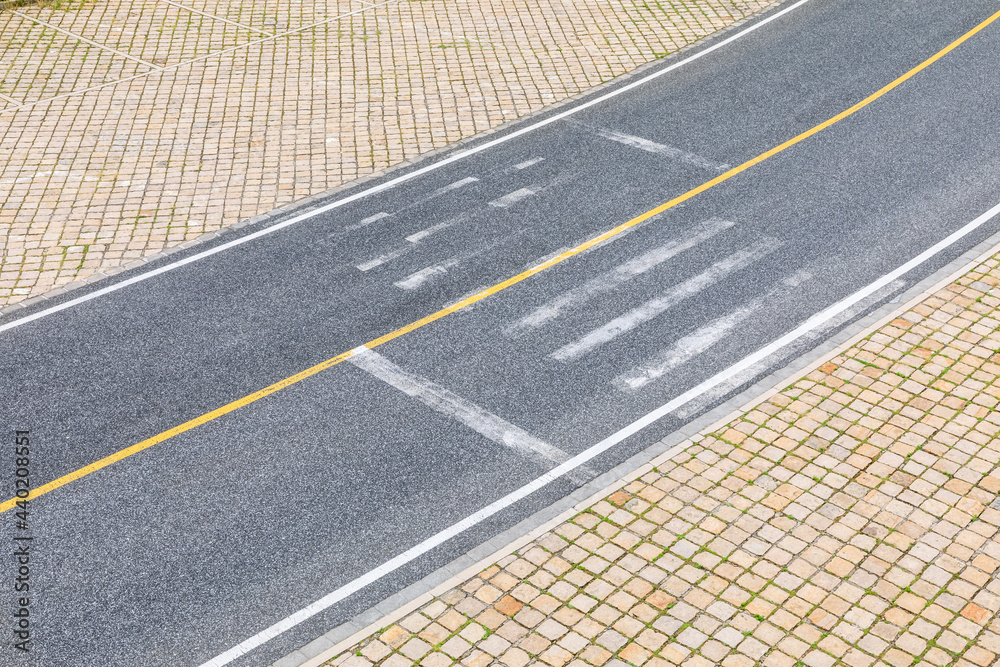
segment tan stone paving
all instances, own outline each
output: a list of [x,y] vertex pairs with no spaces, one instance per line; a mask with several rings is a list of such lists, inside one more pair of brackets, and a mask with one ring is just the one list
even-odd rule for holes
[[337,667],[487,665],[584,665],[829,667],[994,666],[1000,653],[1000,543],[1000,511],[991,507],[1000,492],[1000,330],[1000,258],[999,254],[873,334],[721,428],[699,436],[604,499],[326,663]]
[[47,7],[27,6],[0,13],[0,307],[139,258],[372,173],[560,101],[709,34],[767,6],[775,0],[685,0],[668,4],[635,0],[391,0],[375,4],[358,0],[52,0]]

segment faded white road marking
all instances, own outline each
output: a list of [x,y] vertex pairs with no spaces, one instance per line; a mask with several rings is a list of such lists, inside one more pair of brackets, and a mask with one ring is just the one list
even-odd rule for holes
[[378,213],[360,220],[358,223],[345,227],[345,231],[351,231],[365,227],[377,221],[391,216],[391,214],[384,212],[380,212]]
[[381,212],[361,220],[359,222],[345,227],[345,231],[353,231],[364,227],[377,221],[400,213],[434,198],[479,181],[474,177],[467,177],[437,189],[433,191],[428,195],[412,202],[394,213]]
[[418,244],[425,238],[437,232],[447,228],[465,219],[465,215],[463,214],[415,233],[405,238],[411,245],[402,247],[379,256],[373,259],[358,265],[356,268],[364,272],[380,266],[401,256],[412,250],[414,245]]
[[434,196],[438,196],[463,187],[470,184],[478,182],[480,179],[473,177],[467,177],[437,189],[430,196],[420,201],[424,201]]
[[732,312],[680,339],[672,346],[661,352],[642,365],[616,378],[612,384],[624,391],[636,391],[710,348],[759,307],[760,303],[753,303]]
[[[499,242],[494,242],[469,252],[457,255],[447,260],[420,270],[394,283],[396,287],[406,290],[414,290],[437,277],[446,274],[451,269],[461,264],[496,248]],[[510,237],[515,238],[522,234],[518,233]]]
[[656,317],[680,302],[697,294],[728,274],[743,268],[779,247],[780,243],[772,239],[763,239],[750,247],[739,251],[715,264],[704,272],[672,288],[666,293],[647,302],[555,351],[550,357],[560,361],[567,361],[576,359],[596,348]]
[[406,237],[405,240],[414,244],[418,243],[425,238],[437,232],[447,228],[454,224],[455,220],[451,220],[437,224]]
[[596,133],[607,139],[644,151],[657,154],[709,170],[722,172],[729,169],[729,165],[715,162],[701,156],[639,137],[626,134],[603,128],[595,128]]
[[700,355],[718,342],[742,321],[776,299],[790,288],[797,287],[813,276],[807,271],[800,271],[780,281],[780,286],[772,289],[729,314],[723,316],[680,339],[673,345],[661,351],[639,366],[615,378],[612,383],[624,391],[634,391],[640,389],[696,356]]
[[537,328],[557,317],[566,310],[581,306],[597,296],[610,291],[622,284],[654,268],[690,248],[724,230],[732,227],[735,223],[715,218],[705,221],[694,234],[686,238],[673,240],[632,259],[605,273],[589,280],[585,283],[558,296],[539,307],[513,325],[508,331],[512,333],[518,329]]
[[[761,361],[737,374],[674,411],[675,416],[679,419],[686,420],[706,410],[709,404],[745,385],[763,372],[766,359]],[[899,292],[906,287],[906,281],[901,279],[893,282],[881,289],[876,293],[827,321],[801,338],[799,343],[817,340],[823,337],[828,330],[841,326],[858,316],[870,306],[870,302],[878,299],[878,294],[898,293],[886,303],[898,303],[900,299]],[[781,363],[782,357],[777,357],[771,363]],[[785,349],[786,355],[795,351]]]
[[357,269],[363,272],[366,272],[399,257],[408,252],[412,249],[412,246],[406,246],[379,256],[367,262],[357,265]]
[[[440,160],[316,208],[232,240],[165,264],[75,298],[69,299],[0,325],[0,332],[10,330],[188,265],[232,248],[278,232],[289,227],[422,176],[573,116],[587,109],[647,84],[736,41],[805,4],[812,0],[798,0],[795,3],[773,13],[734,34],[650,74],[577,105],[489,141],[484,142],[466,150],[456,152]],[[223,665],[303,621],[288,618],[213,659],[210,664]],[[36,104],[49,103],[62,98],[113,85],[145,76],[140,74],[125,79],[64,94],[36,102],[13,106],[0,112],[11,111]],[[181,63],[183,65],[217,56],[220,52]],[[302,620],[319,612],[308,607]],[[324,24],[342,18],[338,16],[319,22]],[[240,45],[226,50],[231,52],[247,45]],[[334,592],[339,596],[344,589]],[[343,16],[352,15],[359,12],[351,12]],[[322,600],[332,599],[329,595]]]
[[530,188],[521,188],[490,202],[489,205],[494,207],[505,208],[521,200],[531,196],[537,192]]
[[414,398],[436,411],[458,421],[491,440],[536,459],[541,458],[548,462],[560,463],[569,459],[569,454],[537,438],[479,406],[426,379],[406,371],[383,356],[366,347],[362,346],[353,350],[347,361],[393,387]]
[[427,267],[412,274],[394,283],[394,286],[407,291],[417,289],[435,276],[446,274],[450,268],[458,264],[460,260],[450,260],[443,263]]
[[537,157],[515,165],[514,164],[514,169],[518,170],[522,170],[532,166],[544,160],[545,159],[541,157]]
[[[287,632],[430,552],[443,544],[521,501],[566,474],[577,469],[636,433],[640,432],[663,417],[799,338],[841,307],[865,292],[870,286],[810,319],[800,327],[776,340],[761,350],[649,413],[555,468],[438,532],[274,623],[203,663],[199,667],[223,667]],[[740,31],[660,70],[568,110],[395,179],[265,229],[113,285],[0,326],[0,332],[13,328],[139,282],[279,230],[459,160],[533,131],[647,83],[730,44],[805,4],[811,0],[799,0]],[[1000,213],[1000,204],[890,274],[896,277],[913,269],[978,228]]]

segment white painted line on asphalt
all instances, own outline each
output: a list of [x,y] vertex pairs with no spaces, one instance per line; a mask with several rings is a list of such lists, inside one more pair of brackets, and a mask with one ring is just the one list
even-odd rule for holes
[[713,321],[707,325],[680,339],[673,346],[662,351],[640,366],[614,379],[612,384],[622,390],[632,392],[640,389],[675,368],[704,352],[722,339],[738,324],[757,310],[762,304],[756,301]]
[[423,230],[417,232],[409,236],[405,237],[405,240],[415,245],[425,238],[437,232],[447,228],[453,225],[455,220],[439,223]]
[[545,160],[541,157],[537,157],[515,165],[514,164],[514,169],[519,170],[523,170]]
[[445,186],[434,191],[431,196],[435,196],[447,193],[465,186],[479,181],[479,179],[474,177],[467,177]]
[[356,268],[361,271],[365,272],[382,265],[405,254],[410,251],[413,247],[406,246],[379,256],[362,264],[357,265]]
[[702,273],[674,286],[665,293],[646,302],[576,340],[565,345],[548,356],[560,361],[571,361],[657,317],[669,309],[685,300],[694,296],[724,277],[745,267],[765,256],[781,245],[778,241],[766,238],[760,240],[751,246],[735,253],[718,262]]
[[726,229],[732,227],[735,223],[717,218],[713,218],[703,223],[692,235],[685,238],[672,240],[624,263],[605,273],[595,277],[578,287],[569,290],[540,306],[518,321],[507,330],[508,335],[519,330],[537,328],[557,317],[563,312],[572,308],[578,308],[597,296],[608,292],[636,277],[660,265],[668,260]]
[[496,443],[520,452],[534,459],[540,459],[549,462],[561,463],[569,459],[569,454],[541,440],[494,414],[427,379],[404,370],[385,357],[362,345],[353,351],[347,362],[419,401],[432,409],[461,423]]
[[529,188],[522,188],[507,194],[495,200],[489,202],[490,206],[502,208],[507,208],[515,203],[536,194],[536,190]]
[[644,151],[661,155],[670,159],[679,161],[709,170],[721,172],[726,171],[731,166],[712,161],[698,155],[642,138],[603,128],[594,128],[597,134],[607,139]]
[[[710,403],[721,398],[757,377],[764,369],[765,361],[760,361],[753,366],[746,369],[674,411],[674,416],[679,419],[686,420],[705,410]],[[801,343],[821,338],[827,330],[834,328],[851,320],[857,316],[869,306],[865,301],[880,298],[876,295],[870,295],[867,299],[856,304],[847,310],[832,318],[804,336],[797,343]],[[907,285],[905,280],[896,280],[878,291],[877,294],[892,293],[903,289]],[[898,303],[899,299],[898,295],[893,299],[887,303]]]
[[[799,0],[793,4],[758,21],[740,31],[681,60],[637,80],[576,106],[469,149],[461,151],[439,161],[330,203],[311,210],[247,235],[180,259],[81,296],[0,325],[0,333],[23,325],[177,269],[237,246],[247,243],[366,197],[387,190],[453,163],[467,158],[564,119],[645,84],[699,59],[753,32],[812,0]],[[334,17],[319,23],[335,20],[342,17]],[[241,49],[241,45],[227,50]],[[358,12],[349,12],[347,16]]]
[[797,341],[954,244],[1000,214],[999,203],[974,220],[886,275],[808,319],[804,323],[726,369],[702,382],[532,481],[399,554],[395,557],[344,585],[212,659],[199,667],[222,667],[404,566],[458,535],[511,506],[564,475],[579,468],[616,445],[660,420],[667,415],[738,376],[783,348]]
[[393,283],[397,287],[404,290],[410,291],[418,288],[436,276],[446,274],[450,268],[457,264],[459,260],[450,260],[443,263],[427,267]]
[[632,392],[639,390],[695,357],[703,353],[723,339],[736,326],[765,306],[774,302],[789,288],[798,287],[812,276],[807,271],[801,271],[783,280],[780,286],[753,300],[734,311],[723,316],[685,336],[636,367],[620,375],[613,380],[612,384],[623,391]]
[[380,212],[371,216],[367,217],[352,225],[345,227],[345,231],[351,231],[362,228],[387,217],[391,217],[391,214],[384,212]]

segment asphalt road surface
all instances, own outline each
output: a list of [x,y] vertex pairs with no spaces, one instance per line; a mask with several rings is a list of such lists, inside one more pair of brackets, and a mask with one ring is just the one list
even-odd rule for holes
[[[459,310],[31,500],[33,650],[28,658],[13,654],[10,628],[0,628],[2,665],[200,665],[527,483],[782,336],[815,314],[908,261],[1000,202],[1000,85],[1000,20],[853,115],[603,243]],[[267,235],[0,333],[0,400],[5,500],[13,496],[13,431],[30,429],[32,486],[38,487],[425,317],[659,206],[842,112],[934,55],[998,10],[991,0],[950,3],[812,0],[749,34],[667,74],[538,129]],[[580,467],[231,663],[267,665],[514,524],[658,440],[845,323],[842,318],[614,446]],[[852,318],[943,266],[1000,228],[993,219],[850,312]],[[4,625],[11,625],[13,559],[0,562]],[[18,530],[9,510],[0,516],[4,552]],[[94,285],[91,292],[135,276],[128,273]],[[336,197],[340,198],[398,177],[399,172]],[[449,158],[446,152],[409,170]]]

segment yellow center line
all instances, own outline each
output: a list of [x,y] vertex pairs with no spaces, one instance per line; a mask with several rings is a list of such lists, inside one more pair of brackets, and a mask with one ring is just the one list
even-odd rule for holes
[[[818,133],[862,109],[936,62],[999,18],[1000,10],[937,53],[885,86],[844,111],[829,119],[705,183],[540,264],[425,317],[364,344],[367,348],[372,349],[454,313],[548,269],[576,255],[698,195]],[[223,416],[341,363],[352,355],[352,351],[346,351],[278,382],[122,450],[31,490],[28,499],[36,498],[181,434]],[[15,506],[18,499],[12,498],[0,504],[0,514]]]

